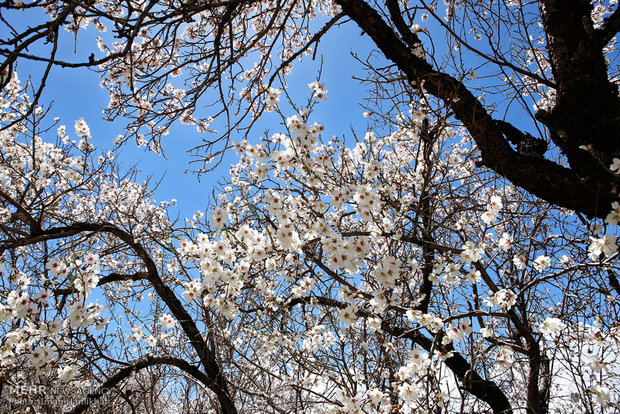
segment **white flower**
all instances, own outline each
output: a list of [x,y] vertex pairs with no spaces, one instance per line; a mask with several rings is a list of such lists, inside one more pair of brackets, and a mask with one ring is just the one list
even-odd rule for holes
[[142,326],[135,326],[131,328],[132,336],[133,340],[137,342],[141,340],[142,339],[144,334],[143,333]]
[[606,407],[609,403],[610,397],[611,399],[610,392],[610,391],[608,387],[600,385],[596,385],[598,386],[594,386],[590,387],[589,391],[594,394],[598,402],[602,407]]
[[401,268],[398,260],[391,256],[386,256],[384,260],[377,265],[375,269],[373,274],[377,281],[387,288],[392,288],[396,287],[398,279],[400,276]]
[[187,298],[189,300],[195,300],[200,297],[201,292],[203,291],[204,287],[201,281],[197,279],[196,279],[184,284],[185,290],[182,295],[182,296]]
[[482,300],[490,307],[499,307],[503,309],[508,310],[512,308],[516,302],[516,294],[512,290],[508,289],[503,289],[496,292],[492,293],[487,297]]
[[372,317],[367,319],[367,325],[370,330],[374,332],[380,332],[381,330],[381,319],[374,317]]
[[59,380],[63,382],[68,382],[72,380],[76,377],[79,372],[79,368],[77,366],[73,365],[66,365],[68,366],[61,367],[57,369],[57,372]]
[[380,404],[384,402],[386,400],[386,396],[383,392],[376,388],[372,388],[367,391],[367,395],[369,399],[372,404]]
[[60,260],[52,258],[46,264],[46,269],[52,273],[54,275],[64,274],[66,272],[67,266]]
[[601,238],[590,237],[591,243],[588,248],[589,256],[591,260],[597,260],[601,254],[603,254],[608,257],[614,254],[618,249],[616,241],[616,237],[608,234],[604,234]]
[[265,99],[265,103],[266,107],[265,110],[269,112],[275,110],[280,101],[280,95],[282,92],[282,90],[276,88],[270,87],[266,95]]
[[308,134],[308,129],[306,125],[302,119],[298,115],[294,115],[286,119],[287,128],[288,126],[295,136],[299,138],[305,138]]
[[163,314],[159,319],[159,320],[163,327],[168,328],[172,328],[176,325],[176,321],[173,317],[172,315],[167,314]]
[[84,138],[90,138],[91,136],[89,128],[83,118],[81,118],[75,122],[75,130],[77,135]]
[[514,360],[514,354],[512,350],[508,347],[504,346],[500,346],[494,358],[496,362],[499,366],[505,367],[509,367],[513,364]]
[[211,220],[211,225],[218,230],[223,228],[226,223],[228,219],[228,214],[225,209],[219,207],[215,209],[214,209],[210,216]]
[[517,269],[521,270],[521,269],[525,268],[527,260],[525,256],[523,254],[519,253],[520,254],[516,254],[513,258],[513,263]]
[[513,245],[514,241],[512,237],[509,233],[504,232],[498,243],[498,245],[500,249],[505,251],[510,249]]
[[606,216],[605,221],[608,224],[614,226],[618,225],[618,222],[620,222],[620,203],[616,201],[615,200],[612,204],[612,209],[608,215]]
[[309,88],[314,91],[313,98],[318,99],[322,99],[323,101],[327,101],[328,99],[326,93],[327,95],[327,90],[324,89],[324,84],[317,81],[315,81],[307,85]]
[[340,322],[348,326],[352,325],[356,320],[357,318],[357,308],[355,305],[349,304],[349,305],[340,311],[338,316],[339,322]]
[[6,305],[0,304],[0,322],[5,322],[11,319],[13,315],[12,309]]
[[481,218],[483,222],[487,225],[491,225],[497,218],[500,211],[503,206],[502,202],[500,197],[496,196],[492,196],[490,199],[489,204],[486,206],[487,210],[486,212],[482,214]]
[[540,330],[546,338],[552,340],[556,338],[562,329],[564,329],[566,326],[559,318],[549,317],[538,326]]
[[612,163],[610,166],[610,170],[612,171],[616,171],[620,172],[620,158],[613,158]]
[[309,277],[305,277],[300,280],[299,285],[292,288],[291,291],[295,297],[299,298],[308,295],[308,293],[312,291],[315,281]]
[[541,255],[534,260],[534,266],[537,271],[542,271],[546,269],[551,266],[551,261],[550,257],[542,255]]
[[462,261],[469,266],[472,262],[476,262],[480,261],[484,252],[483,250],[472,243],[473,242],[467,241],[462,247],[463,251],[460,255],[461,261]]
[[420,391],[417,387],[412,384],[405,382],[399,388],[399,394],[400,398],[406,402],[413,402],[418,399],[419,395],[420,395]]
[[313,81],[307,85],[309,89],[313,90],[314,91],[318,89],[320,89],[321,85],[318,81]]
[[467,335],[472,333],[471,323],[469,319],[462,319],[458,325],[452,324],[446,329],[446,335],[443,340],[445,344],[455,341],[461,340]]
[[459,277],[460,275],[461,265],[457,263],[448,263],[443,270],[445,272],[444,275],[445,281],[448,285],[452,284],[455,285],[459,285],[461,281],[460,281]]
[[27,355],[34,367],[38,370],[48,363],[54,358],[55,354],[53,348],[49,345],[45,345],[40,347],[33,349],[31,353]]
[[490,211],[485,211],[481,216],[481,220],[487,225],[491,225],[497,218],[497,213]]
[[415,33],[417,33],[422,32],[426,30],[426,28],[421,26],[422,25],[417,24],[413,24],[411,27],[411,31]]
[[49,298],[53,297],[53,293],[51,290],[42,288],[37,295],[33,298],[44,306],[47,306]]
[[487,204],[487,208],[489,211],[498,212],[502,209],[503,205],[501,198],[498,196],[492,196],[488,205]]
[[492,328],[485,326],[485,327],[480,329],[480,334],[485,338],[494,336],[494,332]]
[[465,273],[464,279],[472,283],[478,283],[481,279],[481,272],[475,269],[470,269],[470,270],[466,275]]

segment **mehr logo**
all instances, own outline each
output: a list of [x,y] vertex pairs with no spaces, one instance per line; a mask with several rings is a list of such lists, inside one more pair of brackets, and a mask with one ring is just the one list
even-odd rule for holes
[[8,385],[7,390],[9,394],[18,395],[45,395],[48,391],[48,387],[41,385],[27,385],[24,384],[20,385]]

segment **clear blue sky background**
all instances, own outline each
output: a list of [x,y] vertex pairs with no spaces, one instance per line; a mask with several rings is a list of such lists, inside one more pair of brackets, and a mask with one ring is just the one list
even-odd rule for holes
[[[329,100],[317,106],[317,110],[309,122],[321,122],[326,128],[324,135],[348,136],[351,140],[351,126],[363,134],[366,128],[366,120],[362,117],[363,110],[360,104],[365,96],[364,87],[350,77],[354,74],[362,75],[361,66],[349,53],[353,49],[362,59],[369,53],[370,42],[353,23],[348,23],[329,32],[320,43],[315,60],[306,55],[303,62],[295,62],[293,74],[287,78],[289,92],[301,107],[311,93],[306,84],[315,80],[323,57],[323,69],[321,78],[328,92]],[[192,158],[186,151],[201,143],[201,136],[196,132],[195,127],[176,124],[169,135],[161,142],[166,158],[136,147],[130,140],[117,159],[125,170],[138,163],[142,180],[151,175],[155,182],[164,177],[156,192],[157,201],[177,199],[181,216],[191,216],[196,210],[205,210],[215,183],[228,175],[228,167],[237,160],[235,154],[229,154],[215,171],[201,178],[200,183],[195,175],[186,172]],[[99,86],[99,75],[88,70],[54,67],[40,102],[46,106],[53,102],[51,115],[60,117],[71,136],[75,137],[73,126],[75,120],[83,117],[91,128],[92,142],[100,149],[111,149],[114,138],[122,132],[123,121],[107,122],[102,119],[102,109],[108,105],[108,93]],[[92,51],[97,51],[94,40],[99,33],[90,28],[85,34],[75,39],[68,33],[63,34],[61,57],[71,61],[84,61]],[[258,139],[267,127],[272,133],[281,131],[279,115],[272,113],[267,114],[251,135]],[[17,71],[23,83],[32,75],[35,83],[43,65],[22,61]],[[40,23],[30,15],[19,14],[8,17],[22,27]],[[281,108],[286,115],[292,114],[292,109],[282,100]],[[48,136],[45,140],[54,140],[55,136]]]

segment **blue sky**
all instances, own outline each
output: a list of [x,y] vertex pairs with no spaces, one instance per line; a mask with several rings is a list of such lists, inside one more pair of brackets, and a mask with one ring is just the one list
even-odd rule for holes
[[[323,67],[321,79],[328,91],[329,101],[319,104],[310,121],[322,123],[326,128],[324,135],[352,138],[351,126],[362,135],[366,128],[366,122],[361,105],[366,89],[351,78],[353,74],[362,75],[360,64],[349,54],[353,48],[362,58],[368,55],[370,42],[353,23],[348,23],[338,28],[334,28],[321,40],[315,61],[307,55],[303,62],[295,62],[293,73],[287,79],[289,93],[301,108],[312,92],[306,86],[317,78],[322,59]],[[197,133],[194,127],[177,124],[162,142],[164,157],[136,147],[131,141],[126,144],[117,160],[125,170],[137,164],[142,172],[140,178],[144,179],[151,175],[156,182],[164,176],[155,194],[158,201],[176,199],[182,216],[190,216],[196,211],[206,209],[215,183],[227,177],[230,164],[236,162],[236,156],[230,153],[215,171],[201,178],[200,183],[195,175],[188,172],[189,163],[193,158],[186,151],[201,143],[201,135]],[[52,103],[51,117],[59,117],[72,135],[75,120],[83,117],[89,125],[94,143],[99,149],[111,149],[114,138],[123,132],[123,121],[108,122],[102,119],[102,109],[108,105],[108,94],[99,85],[99,75],[88,70],[54,67],[40,102],[47,106]],[[63,33],[61,56],[68,61],[83,61],[95,47],[94,39],[99,33],[90,29],[76,39],[70,33]],[[259,138],[267,128],[272,133],[282,131],[279,125],[282,121],[276,113],[268,113],[252,132],[251,136]],[[22,61],[16,69],[23,83],[32,75],[35,83],[43,65]],[[14,16],[18,24],[31,25],[36,22],[29,15]],[[287,117],[293,111],[282,98],[281,108]],[[54,140],[55,136],[47,136],[45,140]]]

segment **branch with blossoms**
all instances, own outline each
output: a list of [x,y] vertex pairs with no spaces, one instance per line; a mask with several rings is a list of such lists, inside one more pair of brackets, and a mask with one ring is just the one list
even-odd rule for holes
[[[186,267],[195,266],[206,278],[186,285],[186,297],[201,298],[206,307],[243,326],[243,341],[234,342],[235,353],[265,349],[267,365],[246,364],[248,378],[256,372],[262,380],[283,363],[270,355],[272,349],[297,361],[298,370],[319,377],[327,375],[344,395],[345,407],[379,404],[384,400],[355,392],[357,386],[373,390],[385,378],[390,384],[372,396],[390,396],[392,403],[417,408],[423,388],[440,378],[435,369],[428,371],[404,352],[414,343],[426,353],[439,352],[427,363],[436,368],[445,364],[466,391],[466,404],[487,403],[497,412],[528,404],[534,412],[544,412],[549,403],[549,389],[555,377],[549,370],[549,338],[556,338],[568,325],[554,324],[549,310],[558,299],[571,297],[557,283],[570,283],[581,270],[602,269],[608,264],[601,262],[588,266],[568,266],[572,260],[580,261],[589,254],[594,260],[614,249],[611,236],[588,240],[589,230],[577,221],[557,222],[557,211],[500,180],[476,169],[470,138],[440,124],[448,117],[432,121],[411,105],[401,113],[397,130],[380,136],[370,130],[350,148],[337,140],[321,141],[322,125],[311,122],[309,110],[281,118],[287,129],[255,144],[245,140],[235,145],[241,161],[231,168],[231,181],[219,198],[208,223],[192,223],[203,232],[182,241],[179,253]],[[273,403],[268,386],[251,381],[243,389],[256,388],[256,394]],[[362,385],[349,379],[353,365],[371,379]],[[503,374],[521,378],[518,396],[507,392],[509,380]],[[269,91],[268,104],[278,113],[280,90]],[[307,86],[314,92],[310,102],[321,100],[316,81]],[[571,319],[578,311],[559,310],[551,314]],[[445,396],[428,392],[436,404],[447,404]],[[602,292],[584,284],[582,289],[594,298]],[[561,230],[562,238],[546,234],[551,228]],[[444,150],[453,152],[448,161],[439,156]],[[421,293],[425,280],[430,287],[428,296]],[[339,367],[327,373],[318,365]],[[433,139],[421,132],[438,131]],[[598,283],[607,283],[597,275],[590,276]],[[275,331],[273,335],[262,334],[263,329]],[[537,220],[527,221],[535,210]],[[488,295],[480,294],[480,289],[489,289]],[[409,319],[411,327],[399,321]],[[424,328],[433,336],[422,335]],[[331,399],[331,388],[324,396]]]
[[[108,119],[128,118],[125,139],[132,137],[155,152],[162,151],[158,141],[168,134],[174,121],[195,126],[200,134],[216,132],[211,125],[216,117],[225,117],[226,129],[218,138],[214,134],[194,151],[204,166],[197,171],[208,172],[208,162],[232,148],[228,141],[234,131],[249,130],[269,108],[267,98],[277,79],[284,83],[294,61],[306,54],[315,57],[322,38],[336,31],[346,16],[370,39],[359,48],[371,55],[382,55],[373,69],[393,75],[374,79],[374,84],[392,84],[406,80],[414,95],[430,98],[426,113],[447,107],[476,143],[483,165],[548,202],[594,217],[604,218],[613,202],[618,201],[619,178],[613,162],[620,157],[617,108],[617,67],[613,62],[619,11],[615,2],[542,0],[525,4],[507,1],[495,6],[468,0],[453,4],[422,1],[410,4],[391,0],[381,4],[359,0],[337,0],[325,2],[239,0],[176,5],[156,1],[96,3],[76,0],[64,5],[31,5],[6,3],[0,6],[9,13],[33,13],[23,20],[41,22],[21,30],[5,19],[0,52],[6,59],[0,65],[2,84],[11,83],[13,68],[21,61],[45,62],[45,74],[36,87],[34,105],[27,105],[25,113],[30,113],[36,105],[52,67],[90,67],[100,72],[111,100],[105,114]],[[73,62],[56,59],[61,28],[87,39],[89,25],[104,33],[92,39],[98,50]],[[525,121],[535,124],[539,138],[517,128]],[[384,86],[379,97],[368,96],[370,100],[395,97]],[[432,30],[420,24],[428,19],[436,20]],[[484,82],[477,77],[472,64],[484,73]],[[443,38],[447,47],[435,47],[435,39]],[[179,87],[174,78],[182,76],[185,87]],[[210,107],[211,113],[201,114],[199,108]],[[42,52],[27,52],[36,45]],[[476,96],[491,96],[489,102]],[[322,28],[313,30],[318,21]],[[545,153],[552,142],[548,157]]]
[[[144,272],[137,272],[132,274],[127,274],[111,273],[105,276],[102,276],[98,281],[96,286],[99,287],[109,283],[119,282],[126,281],[133,281],[148,280],[148,273]],[[74,287],[69,288],[56,289],[53,294],[57,296],[64,295],[68,295],[78,293],[78,290]]]
[[[98,156],[90,141],[90,131],[84,119],[76,121],[75,132],[80,141],[71,139],[64,125],[57,128],[57,145],[46,142],[39,136],[45,119],[42,110],[25,113],[28,121],[9,126],[0,133],[0,161],[3,166],[3,182],[0,186],[3,237],[0,241],[0,252],[3,257],[1,298],[7,301],[0,304],[0,326],[5,336],[1,349],[3,356],[0,368],[4,372],[20,366],[28,367],[39,375],[49,375],[57,368],[58,380],[69,383],[83,377],[88,367],[104,372],[105,368],[98,365],[99,354],[89,355],[89,347],[100,349],[106,341],[105,335],[95,338],[87,332],[89,328],[106,329],[114,315],[114,290],[109,288],[112,283],[146,281],[153,297],[168,307],[171,314],[162,314],[159,319],[167,330],[179,325],[191,348],[184,352],[193,360],[198,356],[203,372],[173,356],[137,360],[137,368],[168,362],[200,374],[195,376],[215,395],[222,412],[235,413],[236,409],[221,367],[218,362],[216,344],[207,342],[194,320],[172,288],[164,282],[157,263],[165,254],[173,229],[167,218],[166,203],[154,204],[150,198],[151,191],[132,181],[132,174],[122,175],[114,163],[114,152]],[[3,91],[16,106],[29,101],[28,95],[15,81]],[[102,316],[106,306],[86,301],[97,287],[101,287],[103,297],[111,301],[107,317]],[[116,348],[120,358],[104,358],[109,364],[126,358],[126,350]],[[144,336],[140,327],[134,327],[132,340],[137,341]],[[122,369],[113,379],[120,381],[128,374]],[[122,345],[125,340],[114,333],[116,345]],[[151,335],[150,346],[157,346],[157,339]],[[110,270],[102,277],[101,266]],[[60,366],[64,360],[67,368]]]
[[[420,346],[428,352],[438,352],[445,357],[440,358],[461,382],[463,389],[488,403],[494,413],[507,413],[512,412],[511,404],[502,390],[492,381],[484,379],[472,368],[472,364],[465,359],[451,344],[443,345],[438,341],[443,335],[436,331],[434,339],[426,337],[417,329],[409,329],[395,325],[389,318],[379,318],[380,329],[396,338],[405,338]],[[323,305],[342,310],[346,310],[349,305],[329,298],[312,296],[313,297],[295,298],[287,302],[285,306],[294,307],[301,303]],[[359,308],[355,313],[356,317],[371,318],[377,318],[373,313]],[[466,318],[475,315],[471,313],[457,316],[456,319]],[[403,311],[397,307],[389,306],[389,309]],[[484,316],[490,316],[495,314],[485,312]],[[494,316],[507,316],[504,314],[498,314]],[[343,319],[352,319],[349,315]]]
[[[172,290],[161,280],[156,265],[144,247],[134,239],[132,235],[109,223],[100,224],[88,223],[76,223],[69,226],[42,230],[32,237],[27,237],[3,243],[0,248],[2,252],[6,250],[62,238],[66,238],[86,232],[103,233],[112,234],[122,241],[136,253],[148,270],[144,272],[139,272],[133,275],[125,275],[113,274],[98,280],[96,286],[119,280],[148,280],[158,295],[168,307],[188,338],[190,343],[197,353],[206,372],[205,376],[210,379],[206,384],[217,396],[224,412],[235,412],[234,404],[229,394],[220,368],[213,356],[215,352],[208,347],[205,341],[192,318]],[[63,290],[73,293],[73,289]]]
[[96,405],[98,400],[113,392],[112,389],[120,384],[128,378],[141,370],[157,365],[162,365],[173,366],[181,370],[189,375],[197,381],[209,387],[215,387],[211,378],[195,366],[189,363],[184,359],[168,355],[149,355],[141,356],[139,359],[129,362],[124,366],[111,375],[94,390],[86,395],[83,400],[76,404],[74,408],[69,412],[72,414],[79,414],[88,410],[91,405]]
[[[620,214],[615,188],[619,163],[615,149],[575,123],[584,115],[566,108],[588,82],[570,67],[558,68],[566,55],[549,43],[550,70],[555,79],[541,85],[563,89],[553,109],[537,112],[552,140],[568,158],[545,159],[537,139],[499,119],[470,85],[476,74],[459,67],[452,75],[422,43],[427,33],[412,23],[419,7],[389,0],[384,8],[359,0],[338,0],[333,3],[236,1],[180,6],[122,3],[133,12],[121,17],[107,5],[91,4],[70,16],[76,32],[92,18],[111,21],[121,41],[110,47],[102,38],[99,49],[111,56],[131,45],[129,54],[103,63],[103,85],[111,90],[109,116],[130,115],[130,131],[141,143],[165,135],[174,118],[207,132],[209,115],[193,113],[209,87],[216,87],[222,116],[229,117],[237,104],[242,114],[279,115],[281,130],[260,140],[243,139],[230,145],[240,157],[207,217],[200,213],[181,230],[167,220],[169,204],[154,203],[148,184],[137,184],[132,173],[121,177],[110,153],[96,157],[86,121],[75,121],[75,138],[59,125],[56,145],[42,140],[40,131],[44,110],[33,108],[12,74],[3,96],[9,106],[0,108],[4,126],[25,114],[30,122],[9,125],[0,135],[1,172],[0,214],[2,266],[0,368],[7,372],[23,366],[51,381],[77,382],[110,371],[112,382],[129,382],[128,371],[168,365],[161,359],[170,355],[204,386],[200,393],[219,400],[208,405],[226,412],[395,411],[509,411],[521,407],[538,414],[575,406],[591,410],[593,397],[602,410],[616,408],[618,397],[605,384],[619,385],[617,299],[608,294],[618,268],[617,226]],[[314,105],[327,101],[327,89],[319,79],[308,84],[311,95],[305,106],[286,115],[278,106],[283,93],[268,80],[269,69],[309,51],[342,15],[350,17],[396,67],[374,70],[376,88],[389,87],[389,108],[376,116],[388,121],[384,128],[374,123],[352,143],[336,138],[324,139],[326,127],[312,120]],[[587,8],[577,2],[545,1],[549,9],[539,11],[548,32],[570,41],[576,62],[592,56],[594,87],[603,86],[600,53],[592,53],[580,27],[560,27],[558,16],[583,23]],[[573,103],[594,119],[606,115],[601,136],[615,136],[613,110],[584,108],[582,101]],[[473,12],[486,9],[483,3],[466,1],[447,5],[449,35],[464,43],[452,17],[461,3]],[[332,18],[313,37],[309,29],[317,9]],[[559,209],[558,204],[604,220],[590,220]],[[254,50],[259,64],[250,70],[241,64]],[[188,69],[187,90],[171,79]],[[565,131],[557,121],[562,113],[571,116]],[[541,73],[528,81],[550,79],[540,60]],[[593,352],[571,355],[574,348],[586,349],[594,342]],[[569,376],[580,387],[577,393],[565,385]],[[603,102],[610,103],[611,90],[602,90]],[[107,330],[95,338],[90,328]],[[485,59],[508,70],[501,60]],[[167,355],[150,356],[153,347]],[[243,83],[240,100],[234,88]]]
[[[610,205],[618,198],[615,189],[620,185],[618,176],[609,170],[612,158],[619,148],[599,142],[600,138],[589,135],[590,143],[599,153],[594,157],[579,148],[578,141],[585,138],[576,136],[559,138],[562,133],[557,132],[562,123],[550,119],[563,117],[559,108],[552,117],[542,110],[537,117],[551,129],[554,141],[563,151],[567,152],[572,169],[566,168],[548,160],[525,156],[514,151],[504,138],[492,117],[483,105],[470,91],[464,83],[446,73],[434,69],[431,64],[414,52],[407,43],[408,35],[416,45],[421,45],[416,35],[404,29],[405,42],[394,33],[376,9],[363,0],[344,0],[336,2],[348,16],[356,22],[370,37],[387,58],[395,63],[411,83],[445,102],[468,130],[480,150],[482,159],[481,163],[532,193],[554,204],[579,211],[591,216],[604,217],[608,214]],[[549,1],[543,19],[552,31],[558,28],[557,39],[571,38],[566,28],[571,26],[561,16],[568,16],[572,19],[589,18],[580,14],[589,6],[565,5],[555,5],[555,1]],[[615,102],[617,94],[607,78],[607,72],[604,67],[597,67],[591,71],[597,74],[596,92],[592,90],[589,95],[606,89],[601,96],[584,102],[595,102],[602,96]],[[571,76],[561,80],[567,84],[566,95],[571,107],[582,107],[584,100],[578,103],[575,98],[584,86],[577,82],[573,84],[569,79],[583,79],[571,72]],[[599,64],[602,59],[600,48],[592,47],[578,59],[591,59],[587,66]],[[392,22],[398,27],[400,19],[393,16],[401,16],[396,5],[392,4]],[[580,131],[584,127],[575,120],[570,127]],[[557,62],[554,67],[570,69],[570,65]],[[610,101],[601,111],[609,111],[615,104]],[[611,130],[606,130],[604,136],[615,136]],[[582,28],[581,20],[573,24]],[[620,142],[616,138],[604,141]]]

